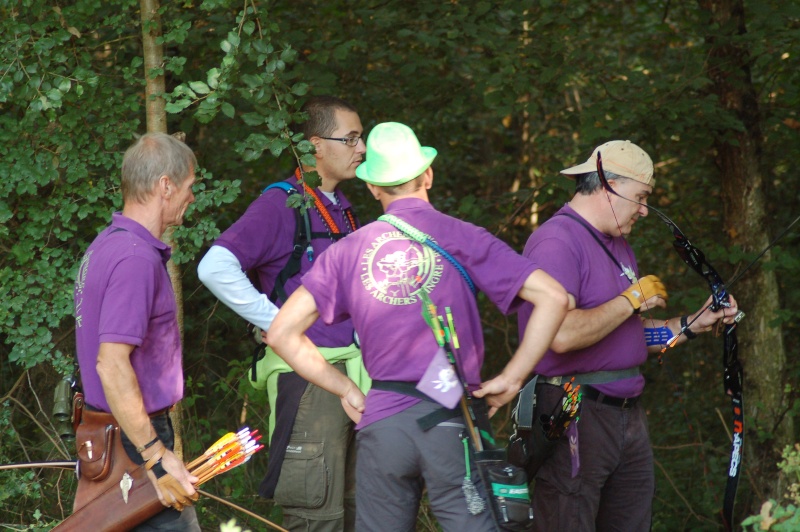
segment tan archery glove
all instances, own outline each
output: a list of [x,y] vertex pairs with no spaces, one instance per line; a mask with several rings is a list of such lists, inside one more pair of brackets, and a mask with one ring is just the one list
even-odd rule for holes
[[188,495],[178,480],[168,473],[158,479],[158,486],[167,502],[170,496],[175,500],[169,505],[181,512],[185,506],[191,506],[193,502],[197,501],[200,495],[197,491],[192,495]]
[[658,277],[653,275],[648,275],[631,284],[621,295],[627,299],[633,307],[634,313],[638,314],[644,302],[657,295],[665,301],[669,298],[665,287]]
[[158,489],[161,493],[161,502],[166,506],[170,506],[179,511],[183,510],[185,506],[191,506],[194,501],[198,500],[200,494],[195,491],[194,495],[189,495],[178,480],[164,469],[162,462],[167,450],[163,445],[146,461],[144,465],[149,475],[153,475],[156,480]]

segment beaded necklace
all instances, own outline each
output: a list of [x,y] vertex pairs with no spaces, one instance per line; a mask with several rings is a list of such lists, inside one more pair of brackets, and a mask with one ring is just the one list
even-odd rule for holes
[[[330,233],[337,234],[341,234],[342,232],[317,194],[304,180],[303,185],[305,192],[313,198],[315,207],[323,222],[326,226]],[[348,228],[350,233],[355,229],[356,225],[355,219],[350,209],[344,209],[345,221],[349,226]],[[302,170],[298,167],[295,172],[295,176],[298,181],[302,181]],[[338,204],[338,200],[335,202]]]

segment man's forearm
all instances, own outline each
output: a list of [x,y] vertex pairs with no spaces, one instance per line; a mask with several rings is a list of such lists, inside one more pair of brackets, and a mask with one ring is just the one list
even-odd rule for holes
[[535,306],[526,326],[522,341],[519,346],[516,353],[509,362],[503,372],[509,375],[519,376],[523,381],[541,360],[548,349],[567,311],[565,306],[556,301],[544,300]]
[[274,321],[267,334],[267,342],[274,351],[289,364],[292,369],[306,380],[335,395],[342,397],[350,387],[352,381],[332,366],[323,356],[311,340],[304,333],[319,316],[314,299],[308,290],[301,286],[289,298]]
[[552,349],[560,354],[588,347],[595,344],[607,336],[632,315],[632,308],[629,302],[620,296],[615,298],[597,307],[590,309],[574,309],[568,312],[552,344]]
[[278,307],[256,289],[243,271],[238,260],[229,250],[220,246],[212,246],[203,258],[198,266],[198,276],[202,283],[221,301],[238,315],[262,329],[267,330],[270,326],[278,311]]
[[126,344],[106,343],[101,343],[98,355],[97,369],[103,388],[105,396],[112,413],[123,431],[136,447],[141,447],[157,436],[145,408],[138,381],[131,365],[129,358],[134,346]]
[[[281,343],[277,346],[270,343],[273,350],[289,364],[297,374],[313,384],[339,397],[343,397],[350,386],[351,380],[327,361],[307,336],[303,335],[295,342]],[[295,347],[286,347],[287,344]]]
[[558,330],[570,308],[574,306],[574,300],[555,279],[542,270],[537,270],[530,275],[519,294],[523,298],[534,305],[533,311],[526,325],[522,341],[516,353],[503,371],[506,375],[521,379],[525,379],[542,358],[550,346]]

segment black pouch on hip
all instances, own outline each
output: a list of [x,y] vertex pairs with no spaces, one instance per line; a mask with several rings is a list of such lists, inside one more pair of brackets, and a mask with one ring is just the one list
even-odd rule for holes
[[506,461],[502,448],[475,452],[475,461],[486,486],[498,530],[515,532],[532,530],[534,518],[528,485],[528,477],[523,469]]
[[[528,485],[528,478],[524,469],[508,462],[506,458],[506,449],[496,446],[488,416],[487,404],[482,400],[471,398],[468,409],[475,423],[472,427],[467,419],[468,431],[473,444],[472,457],[485,487],[490,503],[490,507],[498,530],[512,532],[532,530],[534,517]],[[479,441],[475,442],[477,432]]]
[[512,464],[524,469],[529,479],[533,479],[541,466],[554,453],[559,437],[552,439],[548,437],[553,422],[551,414],[544,413],[537,401],[536,389],[538,374],[521,390],[516,407],[514,409],[513,421],[514,431],[511,436],[507,448],[507,460]]

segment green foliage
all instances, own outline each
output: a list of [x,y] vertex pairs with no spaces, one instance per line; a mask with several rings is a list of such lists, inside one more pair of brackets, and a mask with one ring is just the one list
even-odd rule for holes
[[[657,186],[650,201],[671,215],[728,280],[759,250],[732,248],[720,225],[723,215],[713,143],[715,134],[731,136],[745,127],[712,89],[706,69],[710,39],[727,39],[696,4],[598,1],[399,2],[363,3],[274,1],[269,3],[206,0],[164,3],[161,7],[169,129],[184,131],[200,162],[195,202],[176,234],[175,262],[183,265],[187,389],[185,429],[186,454],[192,454],[240,421],[266,428],[267,400],[242,380],[252,346],[241,320],[220,305],[198,282],[193,268],[206,246],[236,219],[266,184],[288,177],[299,161],[313,164],[313,147],[299,132],[301,103],[311,94],[337,94],[357,105],[367,133],[378,121],[397,120],[413,126],[423,144],[438,148],[432,202],[440,209],[486,227],[521,251],[536,215],[541,223],[570,197],[572,184],[557,171],[585,159],[595,145],[610,138],[628,138],[644,147],[657,163]],[[143,66],[138,7],[136,0],[79,0],[60,7],[43,0],[13,0],[0,5],[0,255],[0,355],[11,363],[0,365],[2,390],[12,389],[0,419],[2,463],[57,453],[42,412],[20,409],[41,402],[33,392],[54,384],[72,366],[72,281],[81,252],[121,206],[118,179],[121,153],[144,128]],[[646,366],[653,443],[659,465],[654,530],[675,530],[675,515],[686,515],[683,529],[716,529],[728,443],[716,410],[729,408],[719,386],[719,345],[705,336],[675,356],[671,351]],[[762,127],[761,166],[772,215],[765,230],[774,235],[795,217],[800,203],[795,169],[800,102],[800,8],[793,2],[746,1],[747,32],[732,39],[749,50]],[[644,273],[658,273],[670,289],[670,309],[694,309],[706,298],[707,288],[668,248],[668,229],[652,216],[638,222],[632,241]],[[3,521],[33,526],[63,518],[57,501],[40,495],[59,492],[68,501],[75,487],[64,476],[2,472]],[[793,281],[799,267],[794,231],[756,267],[777,273],[783,309],[760,323],[784,327],[787,352],[796,352],[800,290]],[[280,510],[254,496],[269,455],[264,451],[235,474],[219,477],[213,489],[280,521]],[[516,318],[499,316],[482,297],[487,353],[486,375],[499,371],[517,344]],[[343,185],[364,223],[376,217],[380,210],[360,182]],[[227,520],[225,510],[207,501],[198,506],[209,523]],[[766,415],[752,424],[768,440],[777,421]],[[36,375],[26,393],[15,391],[20,375]],[[747,507],[751,494],[742,481],[738,507]],[[800,378],[800,367],[790,358],[786,379]],[[18,509],[41,506],[41,520]],[[309,199],[290,197],[301,209]],[[508,416],[499,413],[499,435]]]
[[777,465],[788,482],[788,487],[781,500],[770,499],[762,505],[760,514],[751,516],[741,522],[745,530],[768,530],[778,532],[788,532],[798,530],[800,526],[800,444],[795,444],[794,447],[787,446],[782,453],[783,460]]

